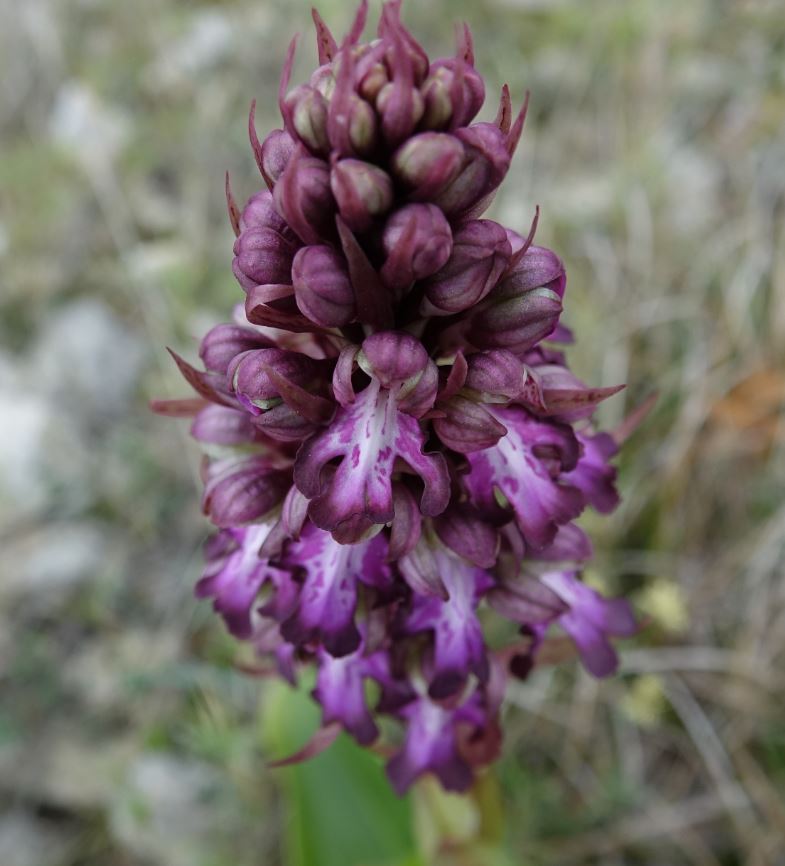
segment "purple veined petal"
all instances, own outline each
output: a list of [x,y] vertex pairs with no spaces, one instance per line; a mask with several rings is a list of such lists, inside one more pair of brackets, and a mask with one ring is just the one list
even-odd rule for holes
[[[195,592],[198,598],[214,598],[213,607],[224,619],[230,632],[238,638],[249,638],[253,631],[251,615],[254,603],[263,585],[268,581],[282,587],[284,594],[288,591],[291,600],[293,585],[287,572],[270,564],[269,560],[259,558],[259,551],[271,528],[273,521],[267,521],[247,527],[220,531],[220,543],[223,548],[218,556],[209,559],[202,577],[196,586]],[[211,546],[214,552],[218,546],[214,540]],[[282,598],[284,610],[286,609],[286,600]]]
[[479,599],[493,584],[493,579],[484,571],[449,553],[439,546],[434,549],[432,554],[448,595],[446,599],[435,597],[415,597],[412,612],[406,621],[405,628],[411,635],[423,631],[432,631],[434,639],[433,673],[429,689],[430,696],[436,699],[447,699],[462,690],[470,673],[474,673],[482,682],[488,675],[488,664],[482,629],[475,612]]
[[563,477],[567,482],[582,491],[588,503],[597,511],[604,514],[612,512],[619,505],[620,497],[615,486],[617,469],[608,462],[618,451],[618,447],[611,436],[605,432],[592,435],[577,433],[578,438],[583,448],[583,453],[574,469]]
[[319,638],[328,652],[336,658],[355,652],[360,643],[360,633],[354,621],[357,598],[357,582],[361,581],[372,586],[387,587],[391,580],[390,567],[386,560],[387,548],[386,539],[381,535],[354,545],[338,544],[330,534],[309,523],[303,529],[299,538],[288,546],[284,561],[290,568],[299,567],[306,573],[296,612],[282,625],[282,635],[297,646]]
[[571,637],[579,651],[583,664],[589,672],[598,677],[604,677],[614,672],[618,664],[618,657],[607,636],[630,636],[636,633],[637,625],[629,603],[623,599],[606,599],[578,579],[575,572],[564,571],[546,573],[540,577],[569,607],[568,611],[560,616],[558,622]]
[[567,523],[579,515],[584,505],[584,497],[577,488],[560,483],[552,477],[548,463],[536,453],[547,449],[555,453],[557,463],[562,459],[570,460],[570,452],[575,443],[570,428],[543,423],[515,408],[493,409],[493,414],[507,429],[507,435],[500,439],[493,447],[467,455],[471,468],[465,482],[475,503],[481,508],[492,508],[494,503],[494,490],[500,491],[512,507],[517,523],[528,545],[537,549],[545,547],[553,541],[559,525]]
[[318,651],[318,671],[316,685],[313,694],[316,700],[321,704],[323,712],[322,721],[325,726],[332,722],[338,722],[362,745],[369,745],[378,737],[378,729],[366,704],[364,685],[366,668],[361,646],[355,653],[336,658],[323,650]]
[[[424,486],[420,507],[424,516],[440,513],[446,506],[449,495],[449,479],[443,455],[423,454],[424,434],[416,420],[398,409],[389,391],[381,389],[377,381],[372,381],[350,406],[339,409],[332,423],[303,443],[295,463],[295,482],[304,495],[311,499],[310,516],[319,527],[334,531],[344,522],[360,516],[372,523],[389,523],[393,518],[392,475],[397,458],[402,459],[422,479]],[[327,484],[323,484],[322,471],[336,457],[342,461]]]
[[458,752],[456,740],[456,726],[460,720],[458,711],[445,708],[426,697],[421,697],[402,708],[400,715],[407,721],[407,731],[403,747],[387,764],[387,773],[394,790],[402,796],[419,776],[429,772],[437,776],[446,790],[465,792],[473,783],[473,774],[468,764]]

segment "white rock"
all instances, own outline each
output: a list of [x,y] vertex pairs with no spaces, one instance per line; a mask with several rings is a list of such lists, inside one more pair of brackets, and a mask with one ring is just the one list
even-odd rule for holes
[[13,809],[0,816],[0,863],[4,866],[56,866],[66,861],[68,851],[74,843],[74,833],[63,829],[53,824],[36,818],[21,809]]
[[137,856],[172,866],[198,866],[204,862],[207,852],[215,850],[216,837],[221,835],[225,816],[221,814],[220,801],[226,794],[224,778],[213,768],[200,762],[182,760],[164,754],[147,754],[139,757],[130,768],[126,793],[112,811],[111,822],[114,835]]
[[56,402],[59,411],[80,413],[113,414],[121,412],[126,408],[140,372],[144,353],[141,342],[104,303],[86,297],[59,309],[44,324],[32,353],[33,383]]

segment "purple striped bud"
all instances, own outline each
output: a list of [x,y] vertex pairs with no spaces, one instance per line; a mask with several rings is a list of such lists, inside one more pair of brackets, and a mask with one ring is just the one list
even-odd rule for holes
[[335,203],[330,187],[330,170],[326,162],[299,151],[295,153],[289,161],[274,190],[275,207],[288,224],[305,244],[317,244],[334,236]]
[[387,286],[401,295],[416,281],[433,275],[448,262],[453,246],[453,239],[450,226],[440,209],[431,204],[411,204],[403,207],[391,215],[385,227],[382,241],[387,258],[381,270],[381,276]]
[[496,125],[489,123],[479,123],[472,126],[457,130],[455,136],[463,145],[462,163],[453,180],[433,199],[449,217],[465,216],[479,216],[490,202],[490,197],[498,187],[508,171],[511,159],[507,144],[507,138]]
[[464,159],[464,146],[456,137],[444,133],[426,132],[410,138],[394,153],[391,164],[394,175],[410,192],[410,197],[416,200],[429,200],[445,190],[456,177],[461,169]]
[[202,509],[214,524],[220,527],[229,527],[243,525],[259,519],[270,512],[283,498],[289,488],[291,476],[289,471],[272,468],[266,457],[254,457],[239,461],[234,460],[214,462],[208,469],[202,501]]
[[377,96],[375,102],[376,109],[381,119],[382,128],[386,141],[393,146],[398,144],[412,132],[422,118],[425,110],[425,102],[419,90],[409,84],[395,81],[386,84],[382,87]]
[[562,310],[562,300],[566,278],[563,265],[556,255],[547,249],[532,246],[506,277],[495,288],[472,317],[467,336],[472,344],[481,349],[504,348],[519,355],[553,332]]
[[340,214],[347,226],[355,232],[362,232],[370,228],[374,220],[388,211],[393,201],[393,190],[391,178],[383,169],[369,163],[354,159],[343,159],[333,164],[330,178],[332,191],[338,206]]
[[327,245],[303,247],[295,256],[292,268],[292,278],[297,306],[306,317],[317,324],[326,327],[341,327],[352,321],[356,315],[354,292],[352,287],[344,257]]
[[414,337],[404,332],[387,331],[374,334],[364,340],[356,361],[366,373],[379,381],[382,385],[395,393],[398,407],[406,413],[419,417],[433,406],[438,388],[438,371],[422,344]]
[[281,129],[276,129],[269,133],[258,148],[257,157],[260,170],[270,189],[276,184],[286,167],[297,146],[289,133]]
[[327,132],[328,103],[322,93],[308,85],[300,85],[286,95],[282,107],[287,128],[294,130],[298,138],[315,155],[325,155],[331,150]]
[[433,427],[442,442],[454,451],[465,454],[486,449],[496,444],[507,432],[506,428],[498,421],[479,403],[459,394],[439,404],[439,417],[434,418]]
[[274,344],[270,340],[251,328],[228,323],[224,323],[213,327],[203,338],[200,345],[199,354],[207,370],[222,373],[226,373],[230,363],[236,356],[250,350],[270,347]]
[[240,225],[248,225],[237,238],[234,244],[234,256],[232,267],[235,277],[246,292],[258,285],[289,285],[292,260],[300,244],[288,228],[280,229],[276,226],[282,223],[279,216],[270,208],[260,204],[258,200],[263,194],[259,194],[253,206],[253,218],[259,217],[263,211],[274,214],[275,218],[267,221],[260,219],[250,224],[249,207],[244,210]]
[[327,382],[319,362],[299,353],[275,348],[267,348],[247,352],[232,361],[227,371],[227,378],[239,402],[254,415],[257,426],[274,438],[284,441],[296,441],[311,433],[317,425],[328,421],[333,411],[332,404],[320,394],[327,394]]
[[485,297],[495,285],[510,261],[511,247],[504,228],[491,220],[475,220],[465,224],[454,234],[452,254],[443,268],[427,281],[424,300],[420,308],[423,315],[449,315],[469,309]]
[[455,129],[468,125],[482,107],[485,97],[485,86],[482,78],[473,67],[466,64],[462,59],[450,58],[436,61],[431,65],[429,75],[422,87],[422,93],[425,100],[425,110],[421,125],[427,129]]
[[521,361],[510,352],[505,350],[493,350],[472,354],[467,361],[468,368],[463,391],[484,403],[506,403],[515,398],[521,393],[526,376],[525,368]]

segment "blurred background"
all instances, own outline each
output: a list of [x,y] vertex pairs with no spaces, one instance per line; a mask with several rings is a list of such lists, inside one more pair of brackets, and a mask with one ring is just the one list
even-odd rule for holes
[[[316,63],[307,0],[0,0],[0,865],[5,866],[425,866],[436,864],[778,866],[785,863],[785,7],[781,0],[435,0],[404,4],[404,18],[432,56],[451,53],[453,20],[471,23],[493,115],[499,86],[507,80],[517,103],[529,87],[533,100],[521,148],[491,216],[525,232],[536,202],[542,207],[538,240],[563,255],[570,279],[565,320],[579,334],[570,361],[582,379],[602,386],[628,381],[629,389],[602,407],[602,421],[613,425],[655,389],[660,401],[620,461],[624,503],[611,519],[589,520],[598,552],[589,577],[610,592],[630,595],[647,627],[624,647],[620,676],[598,683],[571,665],[542,669],[509,693],[504,760],[470,800],[440,797],[427,784],[401,803],[387,792],[379,761],[342,740],[321,758],[295,770],[269,771],[264,763],[303,744],[317,723],[306,698],[235,670],[236,649],[206,605],[191,597],[207,526],[198,508],[198,450],[184,424],[152,416],[147,399],[188,394],[163,348],[169,344],[193,360],[198,337],[242,297],[230,271],[232,234],[224,211],[223,172],[229,168],[238,200],[262,186],[245,136],[248,105],[256,97],[259,132],[278,125],[275,99],[286,43],[295,29],[304,34],[294,81]],[[322,15],[341,34],[353,10],[342,0],[322,0]]]

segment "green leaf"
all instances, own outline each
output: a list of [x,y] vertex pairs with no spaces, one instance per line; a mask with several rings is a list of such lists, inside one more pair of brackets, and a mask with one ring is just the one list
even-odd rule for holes
[[[286,792],[287,807],[285,844],[287,848],[285,860],[287,866],[417,866],[421,862],[417,857],[411,826],[411,806],[408,798],[398,798],[392,791],[386,779],[381,759],[358,746],[347,736],[341,735],[335,743],[321,755],[298,765],[274,770]],[[264,739],[271,760],[284,757],[295,752],[307,742],[320,723],[319,712],[307,694],[307,688],[296,691],[278,683],[272,683],[265,692],[262,718]]]

